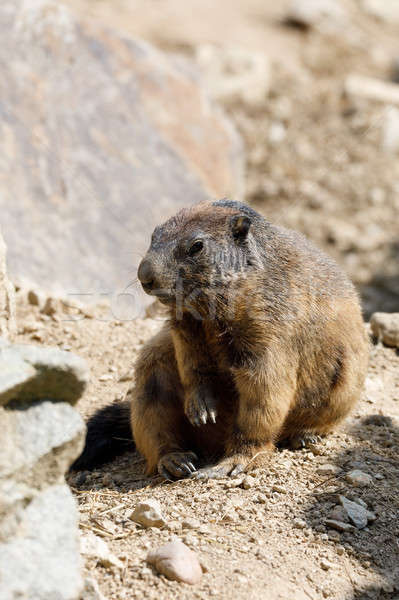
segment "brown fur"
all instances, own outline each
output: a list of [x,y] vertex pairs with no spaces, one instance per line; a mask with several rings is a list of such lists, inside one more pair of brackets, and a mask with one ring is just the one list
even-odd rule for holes
[[[205,203],[183,211],[155,231],[145,266],[153,276],[151,294],[158,297],[169,306],[170,317],[160,332],[143,349],[136,365],[136,382],[131,398],[131,423],[136,446],[147,460],[147,474],[159,471],[166,477],[181,477],[200,466],[215,465],[196,472],[197,476],[221,476],[238,472],[269,454],[277,442],[289,439],[293,444],[311,434],[327,434],[347,415],[360,395],[368,362],[368,345],[356,292],[334,262],[315,248],[299,234],[273,226],[249,208],[235,202]],[[193,256],[188,255],[190,244],[197,238],[204,240],[204,248]],[[139,276],[145,279],[143,266]]]

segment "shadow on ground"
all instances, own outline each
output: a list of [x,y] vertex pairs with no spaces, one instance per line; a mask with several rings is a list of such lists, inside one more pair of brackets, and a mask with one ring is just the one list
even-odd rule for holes
[[361,296],[366,320],[368,320],[373,312],[399,312],[399,241],[392,244],[385,258],[369,282],[359,287],[359,291]]
[[[324,523],[337,503],[340,493],[351,500],[359,499],[367,503],[368,508],[376,514],[377,520],[364,529],[338,534],[335,530],[325,529],[330,539],[342,544],[346,549],[348,555],[357,561],[361,567],[375,575],[377,583],[371,587],[363,588],[361,582],[351,577],[350,569],[345,569],[353,587],[353,600],[399,600],[399,429],[388,415],[372,414],[361,418],[349,431],[348,435],[352,437],[352,442],[346,450],[335,457],[334,463],[342,469],[339,475],[325,479],[324,484],[316,486],[311,503],[305,511],[305,518],[309,526],[320,532],[320,523]],[[359,488],[349,484],[344,476],[353,469],[358,469],[373,476],[373,484]]]

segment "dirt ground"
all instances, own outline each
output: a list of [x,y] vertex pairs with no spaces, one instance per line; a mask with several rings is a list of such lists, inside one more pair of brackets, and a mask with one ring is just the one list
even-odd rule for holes
[[[151,598],[155,599],[188,598],[249,599],[268,598],[276,600],[332,598],[336,599],[397,598],[399,591],[398,538],[399,501],[397,496],[399,433],[399,353],[380,345],[373,345],[368,381],[362,401],[341,430],[310,450],[295,451],[277,450],[267,470],[253,472],[252,488],[243,490],[242,479],[204,482],[186,481],[166,483],[157,478],[147,479],[142,475],[143,461],[134,451],[97,471],[69,476],[69,481],[80,507],[82,536],[91,531],[103,537],[114,554],[124,562],[124,569],[106,568],[89,559],[84,571],[97,580],[104,596],[110,600]],[[43,315],[20,294],[18,302],[19,341],[49,344],[75,352],[87,359],[92,373],[91,384],[78,406],[84,417],[116,398],[123,398],[130,383],[134,359],[142,345],[161,325],[159,320],[148,319],[125,322],[115,320],[107,309],[96,308],[90,318],[70,317],[61,311],[50,317]],[[193,586],[169,581],[146,565],[145,558],[149,550],[171,539],[175,534],[198,554],[206,571],[200,584]],[[337,502],[338,494],[362,499],[377,516],[376,522],[364,529],[343,534],[329,529],[324,522]],[[159,500],[168,525],[164,528],[143,529],[128,518],[139,501],[150,498]],[[355,468],[372,475],[372,484],[358,489],[345,480],[345,475]],[[333,465],[333,475],[318,470],[325,464]],[[194,529],[186,528],[184,521],[195,518]]]
[[[199,598],[294,600],[328,598],[342,600],[369,598],[399,600],[399,503],[397,486],[399,471],[399,352],[379,345],[372,345],[369,376],[364,397],[342,429],[311,450],[276,452],[267,471],[254,471],[251,489],[227,481],[166,483],[142,477],[142,459],[133,452],[96,472],[69,478],[80,507],[82,534],[90,530],[103,537],[125,566],[123,570],[102,567],[89,560],[84,569],[96,579],[107,600],[152,598],[159,600]],[[303,231],[342,264],[361,290],[366,316],[375,310],[399,311],[399,157],[382,149],[387,106],[343,97],[345,77],[352,72],[388,79],[397,47],[398,25],[376,21],[360,9],[361,1],[342,2],[348,12],[344,27],[305,31],[283,26],[281,22],[288,3],[253,0],[188,1],[67,0],[67,4],[85,16],[149,40],[167,50],[193,56],[197,45],[206,42],[240,46],[269,55],[273,69],[269,100],[260,108],[234,102],[225,106],[245,140],[248,160],[247,200],[272,220]],[[78,406],[84,416],[126,394],[136,354],[144,342],[161,324],[156,320],[119,321],[104,308],[95,308],[90,318],[71,320],[60,311],[51,319],[27,303],[21,293],[19,301],[19,340],[57,345],[87,358],[92,372],[92,383]],[[192,587],[165,579],[144,563],[148,549],[159,546],[175,534],[199,554],[206,571],[201,583]],[[324,525],[340,494],[363,500],[377,517],[374,523],[362,530],[340,533]],[[142,529],[128,518],[140,499],[158,499],[169,525],[163,529]],[[355,468],[372,475],[372,484],[360,489],[348,483],[344,476]],[[193,530],[182,525],[189,517],[199,521]],[[333,476],[319,470],[323,464],[332,465]]]

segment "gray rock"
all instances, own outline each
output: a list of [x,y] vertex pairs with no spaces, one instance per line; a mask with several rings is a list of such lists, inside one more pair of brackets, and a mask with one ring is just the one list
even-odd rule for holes
[[156,500],[147,500],[149,501],[140,502],[130,516],[130,520],[131,519],[144,527],[162,527],[166,525],[166,522],[162,514],[161,506],[159,504]]
[[364,529],[367,525],[369,521],[371,522],[375,520],[375,515],[369,511],[363,506],[356,502],[350,501],[345,497],[341,495],[339,498],[340,502],[350,521],[354,524],[357,529]]
[[347,513],[345,509],[341,506],[336,506],[331,512],[329,515],[329,519],[331,519],[335,521],[339,521],[344,523],[348,523],[349,522],[349,518]]
[[77,600],[82,590],[81,563],[79,552],[79,542],[77,532],[78,514],[75,502],[68,487],[64,485],[52,486],[30,501],[26,508],[20,510],[18,521],[18,535],[5,540],[0,526],[0,564],[1,598],[7,600],[22,598],[38,600]]
[[333,519],[327,519],[325,522],[326,526],[327,526],[340,532],[349,532],[354,531],[355,528],[351,524],[342,522],[343,521],[337,521]]
[[[76,23],[62,3],[48,0],[17,0],[0,3],[0,54],[2,159],[0,167],[0,209],[5,240],[9,249],[9,272],[11,277],[29,289],[37,285],[55,294],[91,302],[108,297],[120,300],[118,292],[125,290],[149,241],[153,227],[183,206],[213,197],[242,196],[244,177],[244,155],[242,142],[231,122],[207,96],[191,73],[145,42],[123,38],[109,29],[100,31],[95,24]],[[123,297],[129,305],[131,319],[139,313],[146,297],[132,286]],[[32,80],[41,93],[32,94]]]
[[6,259],[6,247],[0,230],[0,336],[7,337],[9,333],[14,333],[15,329],[15,309],[14,290],[7,276]]
[[370,324],[373,335],[379,339],[388,346],[399,348],[399,313],[374,313],[370,320]]
[[179,540],[175,540],[158,549],[150,552],[147,557],[147,562],[151,564],[161,573],[170,579],[183,582],[190,584],[195,584],[199,582],[202,576],[202,568],[196,554],[183,543]]
[[12,400],[23,402],[41,399],[47,399],[66,402],[73,404],[80,398],[88,382],[88,371],[86,363],[83,359],[71,353],[54,348],[41,347],[26,345],[12,345],[2,344],[0,348],[0,405],[6,404]]
[[22,483],[34,489],[41,489],[46,485],[61,482],[66,471],[81,452],[83,447],[86,428],[80,415],[71,407],[66,404],[45,402],[40,404],[32,406],[26,410],[6,410],[0,407],[0,417],[2,432],[2,442],[0,450],[0,493],[4,485],[8,485],[12,482]]

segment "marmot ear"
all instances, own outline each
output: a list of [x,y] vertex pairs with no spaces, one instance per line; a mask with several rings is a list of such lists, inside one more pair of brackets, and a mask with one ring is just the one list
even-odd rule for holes
[[251,219],[246,215],[237,215],[233,216],[231,220],[231,224],[233,236],[236,239],[242,240],[245,239],[249,231],[251,224]]

